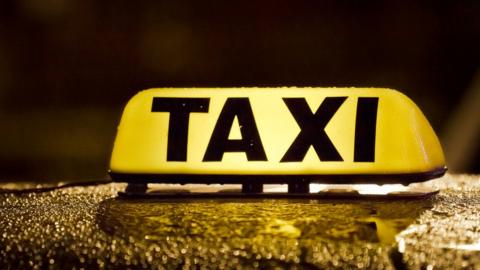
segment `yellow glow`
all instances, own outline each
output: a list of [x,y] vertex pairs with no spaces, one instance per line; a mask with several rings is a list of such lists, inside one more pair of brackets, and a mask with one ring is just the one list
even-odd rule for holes
[[[338,190],[354,190],[363,195],[386,195],[392,192],[410,191],[411,187],[398,184],[388,184],[384,185],[368,184],[358,184],[352,185],[342,184],[338,185],[334,184],[310,184],[310,193],[316,193],[333,189]],[[149,188],[153,190],[176,191],[180,191],[200,193],[207,192],[218,192],[235,191],[239,192],[241,189],[241,185],[227,184],[228,185],[213,184],[209,185],[199,184],[188,184],[184,185],[174,184],[149,184]],[[271,193],[286,193],[289,187],[285,184],[266,184],[264,187],[264,192]],[[417,186],[416,189],[420,189]]]
[[[113,150],[110,166],[112,172],[128,174],[199,174],[270,175],[375,174],[387,175],[392,174],[428,172],[445,166],[442,150],[437,137],[423,114],[413,102],[401,93],[394,90],[373,88],[228,88],[222,89],[196,88],[167,88],[142,91],[130,100],[124,111],[119,127]],[[203,158],[217,120],[226,100],[232,97],[248,97],[251,105],[258,130],[268,161],[248,161],[244,152],[226,152],[221,161],[204,162]],[[321,162],[311,146],[302,162],[279,162],[300,131],[300,127],[281,98],[305,98],[313,113],[326,97],[347,97],[344,102],[325,127],[325,131],[344,161]],[[166,160],[169,119],[169,113],[151,113],[153,97],[210,98],[208,113],[190,113],[188,135],[187,160],[180,162]],[[376,123],[375,162],[354,162],[355,120],[357,109],[357,101],[359,97],[379,97]],[[385,194],[390,190],[390,186],[363,186],[360,190],[369,194]],[[239,139],[239,126],[235,121],[229,136]]]
[[328,189],[349,189],[358,191],[361,195],[385,195],[391,192],[407,191],[409,187],[399,184],[388,184],[384,185],[368,184],[344,185],[314,184],[310,184],[310,191],[313,193]]

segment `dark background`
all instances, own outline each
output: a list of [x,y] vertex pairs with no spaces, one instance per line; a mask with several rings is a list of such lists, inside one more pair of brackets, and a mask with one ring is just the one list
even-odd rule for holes
[[480,147],[479,142],[480,92],[480,1],[163,1],[29,0],[1,0],[0,8],[0,180],[81,180],[105,177],[116,128],[123,106],[138,91],[149,87],[176,86],[351,86],[388,87],[401,90],[416,102],[430,121],[444,145],[448,164],[454,172],[480,172]]

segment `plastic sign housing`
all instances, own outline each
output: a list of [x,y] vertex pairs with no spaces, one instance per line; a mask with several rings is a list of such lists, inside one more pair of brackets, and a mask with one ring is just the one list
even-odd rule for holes
[[296,181],[328,183],[411,183],[442,176],[446,170],[444,158],[440,143],[428,121],[416,105],[406,96],[396,90],[373,88],[161,88],[141,91],[128,102],[123,113],[114,145],[110,166],[110,174],[114,181],[176,183],[242,183],[246,181],[264,183],[291,183]]

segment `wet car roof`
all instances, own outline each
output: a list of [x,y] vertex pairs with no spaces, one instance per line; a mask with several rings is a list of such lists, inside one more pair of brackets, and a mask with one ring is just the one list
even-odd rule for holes
[[112,183],[93,186],[70,187],[37,193],[29,192],[18,194],[6,192],[0,194],[0,267],[5,268],[73,268],[117,268],[124,267],[139,268],[220,267],[263,268],[268,267],[329,268],[333,267],[390,269],[395,268],[437,268],[476,267],[480,264],[480,211],[480,183],[477,176],[448,175],[424,184],[441,189],[440,193],[428,200],[395,201],[303,200],[264,199],[247,201],[231,199],[174,200],[142,199],[131,200],[119,199],[117,193],[125,188],[125,184]]

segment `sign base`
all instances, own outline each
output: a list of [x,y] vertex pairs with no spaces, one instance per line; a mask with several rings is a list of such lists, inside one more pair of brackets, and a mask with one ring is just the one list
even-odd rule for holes
[[377,200],[426,199],[435,195],[440,191],[437,189],[411,186],[391,187],[378,186],[372,188],[371,185],[322,185],[319,191],[317,185],[311,188],[309,184],[301,185],[289,185],[285,191],[285,185],[269,185],[264,190],[262,184],[243,184],[241,188],[232,188],[222,185],[186,185],[182,186],[163,184],[156,184],[157,187],[149,188],[147,184],[136,184],[129,184],[124,192],[119,192],[119,197],[129,199],[309,199],[328,200],[332,199],[359,200]]

